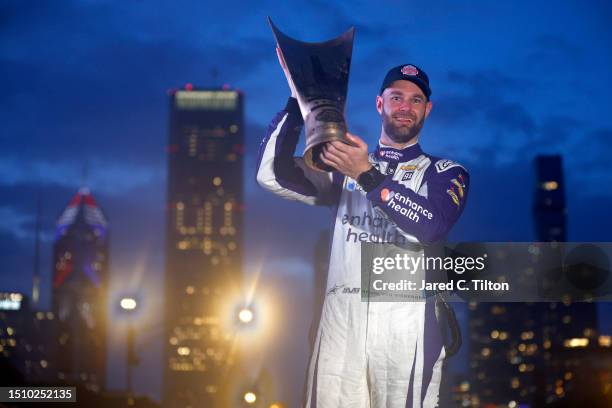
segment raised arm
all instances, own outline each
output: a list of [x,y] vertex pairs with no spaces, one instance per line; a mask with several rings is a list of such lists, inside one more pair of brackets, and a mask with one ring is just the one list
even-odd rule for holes
[[301,201],[310,205],[332,205],[337,202],[340,192],[340,186],[333,183],[334,173],[328,172],[318,172],[307,167],[301,157],[294,157],[295,151],[303,125],[303,120],[296,98],[289,98],[286,106],[272,121],[259,150],[257,169],[257,182],[265,189],[287,199]]

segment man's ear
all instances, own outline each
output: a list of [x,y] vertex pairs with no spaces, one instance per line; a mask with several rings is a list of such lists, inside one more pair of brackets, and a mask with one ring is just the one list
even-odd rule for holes
[[430,101],[428,101],[426,106],[425,117],[426,118],[427,118],[433,106],[432,102]]
[[379,114],[382,114],[383,105],[383,101],[381,96],[379,94],[376,98],[376,107]]

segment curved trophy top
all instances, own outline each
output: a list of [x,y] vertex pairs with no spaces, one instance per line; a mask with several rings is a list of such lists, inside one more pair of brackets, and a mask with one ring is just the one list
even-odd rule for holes
[[318,99],[333,101],[342,112],[345,105],[355,29],[352,27],[334,39],[321,42],[306,42],[293,39],[282,32],[275,26],[269,16],[268,21],[285,60],[288,69],[298,92],[306,101]]

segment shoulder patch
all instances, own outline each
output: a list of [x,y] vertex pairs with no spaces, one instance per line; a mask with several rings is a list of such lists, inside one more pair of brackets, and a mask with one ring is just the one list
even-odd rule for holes
[[441,173],[451,168],[455,167],[459,167],[465,170],[465,168],[458,163],[454,162],[455,161],[444,159],[443,159],[436,161],[435,166],[437,173]]

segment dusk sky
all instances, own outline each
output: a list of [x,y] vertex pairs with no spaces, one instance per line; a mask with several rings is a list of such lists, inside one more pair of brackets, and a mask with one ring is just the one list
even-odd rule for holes
[[[169,90],[191,83],[196,87],[217,87],[226,84],[244,91],[246,128],[245,187],[246,206],[245,273],[250,277],[261,271],[258,287],[275,293],[284,311],[278,324],[289,329],[277,337],[272,356],[266,354],[254,365],[266,367],[280,384],[282,398],[292,402],[300,394],[308,354],[306,337],[312,309],[312,259],[316,237],[329,226],[330,211],[282,201],[262,191],[254,181],[255,155],[270,118],[284,106],[289,90],[277,61],[274,40],[266,19],[269,15],[286,34],[308,42],[331,39],[353,25],[356,29],[346,113],[350,131],[362,137],[373,148],[380,133],[380,119],[375,109],[375,97],[388,68],[409,62],[424,68],[431,80],[433,108],[420,140],[425,152],[463,162],[471,174],[471,190],[466,210],[450,236],[451,240],[526,241],[535,240],[531,209],[534,186],[534,156],[552,153],[564,155],[569,241],[612,241],[612,174],[608,167],[612,153],[612,116],[609,93],[612,89],[612,4],[604,0],[543,2],[448,1],[306,2],[103,1],[77,1],[2,1],[0,7],[0,219],[0,290],[31,291],[36,200],[39,193],[43,203],[43,239],[41,265],[43,280],[43,309],[50,307],[51,250],[55,221],[84,180],[111,223],[111,301],[128,292],[139,293],[143,306],[138,344],[145,358],[137,370],[136,390],[159,399],[161,371],[164,253],[164,213]],[[111,332],[110,387],[123,388],[123,331]],[[612,332],[611,314],[601,317],[603,327]]]

